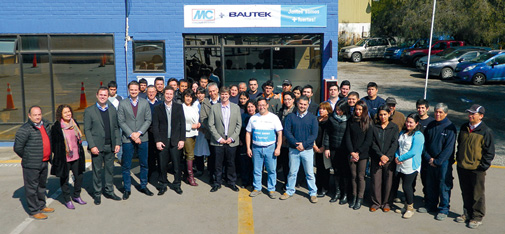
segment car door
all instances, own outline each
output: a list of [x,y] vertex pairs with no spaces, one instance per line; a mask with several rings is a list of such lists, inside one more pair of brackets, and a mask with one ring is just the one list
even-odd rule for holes
[[374,56],[374,57],[379,58],[379,57],[383,57],[384,53],[386,49],[389,44],[386,40],[387,39],[382,39],[378,39],[378,44],[377,48],[376,53]]
[[489,69],[486,73],[486,79],[489,81],[498,81],[505,80],[505,54],[502,54],[497,56],[492,60],[491,61]]
[[367,44],[367,46],[365,50],[364,57],[365,58],[373,58],[375,53],[376,53],[377,40],[375,39],[370,39]]

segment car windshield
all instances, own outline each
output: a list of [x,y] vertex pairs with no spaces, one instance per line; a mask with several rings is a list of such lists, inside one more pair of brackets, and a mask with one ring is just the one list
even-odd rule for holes
[[405,41],[399,46],[402,47],[409,47],[413,45],[414,45],[414,42],[415,44],[417,40],[413,39],[410,39]]
[[357,43],[355,44],[358,46],[362,46],[366,43],[367,39],[362,39]]
[[445,50],[436,54],[439,56],[444,56],[457,50],[455,49],[457,48],[447,48],[449,49],[445,49]]
[[483,54],[469,61],[471,62],[480,63],[484,62],[490,58],[491,58],[496,55],[491,53],[490,53],[487,53]]
[[443,56],[441,56],[445,59],[450,59],[457,58],[468,52],[468,51],[459,50],[455,50],[455,51],[449,53]]

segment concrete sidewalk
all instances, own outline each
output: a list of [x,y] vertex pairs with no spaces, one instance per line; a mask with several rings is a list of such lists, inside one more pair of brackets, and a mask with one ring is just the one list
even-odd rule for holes
[[[310,204],[306,188],[299,189],[293,197],[285,201],[277,199],[273,200],[264,195],[249,199],[248,191],[242,190],[239,194],[224,186],[217,193],[210,193],[207,176],[198,179],[199,187],[191,187],[183,182],[184,195],[178,195],[170,189],[165,195],[149,197],[133,189],[131,198],[126,201],[114,201],[103,198],[100,206],[94,205],[90,194],[92,190],[90,170],[85,173],[82,197],[89,204],[82,206],[76,204],[76,210],[67,210],[59,200],[59,179],[53,176],[48,178],[48,197],[53,196],[56,200],[48,199],[51,207],[55,208],[56,212],[48,215],[49,220],[39,221],[27,218],[21,169],[20,163],[14,163],[4,160],[19,160],[12,152],[0,147],[0,185],[2,189],[0,193],[0,202],[2,206],[0,213],[0,221],[1,233],[91,233],[259,233],[398,233],[402,232],[419,233],[504,233],[505,207],[503,196],[505,192],[505,169],[491,168],[487,174],[486,191],[487,214],[481,227],[477,230],[472,230],[452,220],[462,212],[462,202],[457,175],[453,173],[455,186],[452,191],[451,212],[448,219],[441,221],[434,220],[434,214],[424,214],[416,213],[411,220],[403,220],[400,215],[393,212],[385,213],[379,211],[372,213],[368,211],[368,200],[362,209],[355,211],[344,206],[328,202],[330,197],[321,198],[317,204]],[[116,194],[121,195],[122,182],[119,165],[116,164],[114,181],[116,188]],[[418,180],[415,205],[416,209],[422,202],[420,196],[421,184]],[[138,182],[138,164],[133,170],[133,180]],[[149,185],[150,190],[156,192],[155,186]],[[283,184],[278,183],[278,192]],[[174,178],[169,174],[170,181]]]

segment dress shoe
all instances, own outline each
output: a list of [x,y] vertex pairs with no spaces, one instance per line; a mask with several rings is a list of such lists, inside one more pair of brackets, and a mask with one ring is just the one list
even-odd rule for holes
[[221,188],[221,186],[219,185],[214,185],[210,191],[211,192],[215,192]]
[[147,195],[148,196],[152,196],[155,194],[153,193],[146,187],[147,188],[141,188],[140,191],[141,192]]
[[164,186],[160,188],[159,187],[159,191],[157,195],[160,196],[164,194],[167,190],[166,186]]
[[347,203],[347,196],[345,195],[340,199],[339,204],[342,205],[343,205]]
[[358,198],[356,201],[356,202],[353,208],[355,210],[359,210],[361,208],[363,200],[363,198]]
[[241,190],[235,185],[231,186],[230,185],[231,190],[235,192],[239,192]]
[[353,208],[356,202],[356,197],[351,197],[349,200],[348,205],[349,203],[349,208]]
[[121,199],[120,197],[113,193],[109,194],[104,194],[104,198],[105,197],[109,199],[111,199],[117,201],[121,200]]
[[37,220],[44,220],[48,218],[48,216],[42,213],[39,213],[35,214],[30,216],[30,217]]
[[53,208],[46,207],[42,209],[41,212],[44,213],[52,213],[56,210]]
[[131,193],[131,191],[125,191],[123,194],[123,200],[127,200],[129,197]]
[[77,204],[84,205],[88,203],[84,201],[83,201],[81,197],[76,197],[78,198],[72,198],[73,201],[79,203]]
[[337,196],[333,196],[329,201],[330,203],[334,203],[338,201],[338,197]]
[[101,203],[101,196],[95,196],[94,200],[94,204],[96,205],[100,205]]
[[320,198],[324,197],[326,195],[326,191],[323,190],[317,193],[317,197]]
[[181,194],[183,193],[183,189],[182,191],[181,187],[177,186],[175,187],[173,188],[175,189],[173,189],[176,193],[180,195]]
[[69,201],[65,203],[65,206],[69,209],[75,209],[75,207],[73,203],[71,202],[73,201]]

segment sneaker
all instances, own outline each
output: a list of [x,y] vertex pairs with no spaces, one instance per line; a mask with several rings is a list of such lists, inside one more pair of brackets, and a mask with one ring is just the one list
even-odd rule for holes
[[395,198],[394,201],[394,203],[403,203],[402,199],[398,198]]
[[318,200],[317,196],[311,196],[310,199],[311,203],[317,203],[318,201]]
[[447,214],[442,213],[438,213],[436,217],[436,220],[441,221],[445,220],[447,218]]
[[458,223],[463,223],[467,221],[466,215],[463,214],[463,215],[456,217],[454,221]]
[[249,195],[251,197],[255,197],[259,195],[260,193],[261,192],[257,190],[253,190]]
[[280,196],[280,200],[285,200],[291,197],[291,196],[286,193],[285,193]]
[[425,207],[421,207],[419,208],[418,208],[417,212],[420,213],[428,213],[428,211]]
[[480,221],[471,220],[468,224],[468,228],[475,229],[479,226],[482,225],[482,222]]
[[412,217],[414,213],[414,212],[410,210],[406,210],[406,211],[403,215],[402,217],[405,219],[408,219]]
[[42,209],[41,212],[42,213],[52,213],[56,210],[53,208],[46,207]]
[[275,199],[277,198],[277,193],[274,191],[270,191],[268,195],[270,197],[268,198]]

